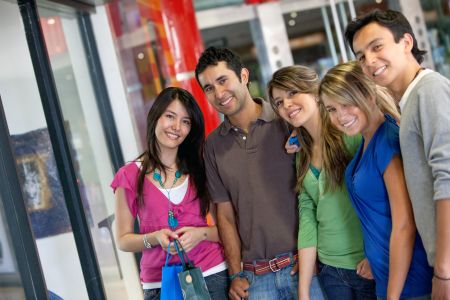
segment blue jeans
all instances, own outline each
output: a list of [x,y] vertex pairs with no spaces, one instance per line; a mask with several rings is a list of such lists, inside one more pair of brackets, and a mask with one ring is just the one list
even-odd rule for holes
[[[426,296],[410,297],[404,298],[400,298],[400,300],[429,300],[431,299],[431,295],[426,295]],[[386,298],[381,297],[377,297],[377,300],[386,300]]]
[[332,267],[332,266],[319,263],[319,279],[326,294],[328,299],[332,300],[334,299],[357,300],[373,300],[377,299],[375,292],[375,281],[373,280],[366,279],[358,275],[355,270]]
[[[292,266],[288,266],[277,272],[272,272],[261,275],[256,275],[250,271],[244,271],[245,275],[246,275],[250,285],[248,292],[249,292],[249,300],[258,299],[271,299],[275,300],[290,299],[298,300],[298,273],[292,276],[290,273],[292,269]],[[311,300],[323,300],[322,292],[317,279],[313,278],[310,291]]]
[[[223,271],[219,272],[205,277],[205,282],[207,286],[211,299],[218,300],[227,300],[228,298],[229,282],[227,269]],[[160,300],[160,288],[154,289],[144,289],[144,300]]]
[[222,300],[228,300],[228,294],[230,283],[228,276],[228,272],[229,271],[225,270],[211,275],[205,277],[205,281],[208,288],[209,293],[212,299],[217,300],[215,299]]

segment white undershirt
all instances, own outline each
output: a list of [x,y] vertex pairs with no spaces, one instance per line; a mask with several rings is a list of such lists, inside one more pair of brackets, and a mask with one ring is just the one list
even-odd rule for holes
[[403,95],[399,103],[400,110],[403,111],[403,109],[407,101],[412,90],[420,80],[422,78],[426,75],[433,72],[433,71],[429,69],[425,69],[420,72],[419,73],[416,77],[409,85]]
[[[174,204],[178,204],[182,202],[187,191],[188,185],[188,181],[189,177],[187,174],[186,177],[182,184],[171,189],[169,186],[167,190],[160,187],[162,186],[154,184],[169,200],[169,193],[168,193],[170,190],[170,201]],[[138,167],[140,170],[142,163],[143,162],[139,161],[135,161],[135,163]]]
[[[180,203],[181,203],[185,196],[188,188],[188,182],[189,176],[187,175],[185,179],[181,185],[171,188],[165,189],[159,186],[158,187],[158,188],[172,203],[176,205]],[[170,198],[169,195],[169,191],[170,193]]]

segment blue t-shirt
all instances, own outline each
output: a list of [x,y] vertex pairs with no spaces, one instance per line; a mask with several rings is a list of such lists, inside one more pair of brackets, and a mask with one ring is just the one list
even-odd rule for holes
[[[363,154],[364,140],[356,154],[346,169],[345,178],[350,198],[362,225],[364,249],[371,266],[376,283],[376,294],[380,297],[386,297],[389,271],[389,244],[392,227],[392,222],[389,198],[383,177],[384,172],[392,159],[396,155],[400,155],[399,134],[399,128],[392,116],[386,115],[386,121],[379,126]],[[416,297],[431,294],[431,284],[433,269],[428,265],[425,251],[420,236],[416,233],[412,260],[402,293],[400,297]]]

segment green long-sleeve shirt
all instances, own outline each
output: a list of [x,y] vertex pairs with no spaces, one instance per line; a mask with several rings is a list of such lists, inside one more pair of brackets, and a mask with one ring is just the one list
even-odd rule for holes
[[[356,269],[357,264],[364,258],[363,242],[360,224],[357,216],[352,206],[344,182],[338,190],[330,191],[325,192],[325,172],[320,172],[318,179],[310,169],[309,169],[304,179],[302,187],[302,191],[299,196],[299,209],[300,225],[298,237],[298,249],[316,247],[319,261],[325,264],[341,268],[352,269]],[[347,149],[352,156],[356,153],[361,141],[361,136],[349,137],[344,138]]]

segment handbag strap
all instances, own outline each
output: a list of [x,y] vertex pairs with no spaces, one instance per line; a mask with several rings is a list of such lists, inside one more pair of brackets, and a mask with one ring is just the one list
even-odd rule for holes
[[174,240],[174,244],[179,257],[182,263],[183,267],[184,270],[188,270],[194,268],[194,266],[190,260],[181,244],[178,240]]
[[171,243],[173,242],[169,242],[168,248],[166,256],[165,266],[168,266],[169,258],[171,256],[170,251]]

